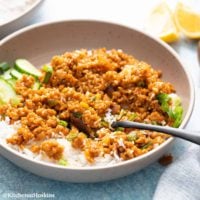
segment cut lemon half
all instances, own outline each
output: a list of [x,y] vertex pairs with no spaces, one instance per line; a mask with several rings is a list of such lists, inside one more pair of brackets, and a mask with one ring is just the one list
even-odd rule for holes
[[194,12],[191,8],[187,6],[182,3],[179,2],[176,7],[175,12],[175,21],[178,27],[183,33],[184,34],[188,37],[193,39],[197,39],[200,38],[200,13],[198,13]]
[[154,8],[150,14],[145,27],[145,30],[151,34],[157,36],[166,42],[174,42],[178,40],[179,38],[179,33],[176,27],[174,20],[173,15],[169,7],[166,3],[163,2]]

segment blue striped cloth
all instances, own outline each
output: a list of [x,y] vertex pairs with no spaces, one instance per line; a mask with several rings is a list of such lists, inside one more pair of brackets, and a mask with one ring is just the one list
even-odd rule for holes
[[200,147],[196,145],[192,145],[189,150],[185,153],[175,162],[168,167],[162,175],[158,183],[158,184],[153,200],[199,200],[200,198]]

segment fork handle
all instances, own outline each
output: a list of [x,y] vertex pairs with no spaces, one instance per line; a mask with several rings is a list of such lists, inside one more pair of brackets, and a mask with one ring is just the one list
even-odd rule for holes
[[168,127],[164,126],[166,127],[160,126],[147,124],[135,122],[129,121],[117,121],[115,122],[114,122],[110,125],[114,128],[120,127],[129,128],[136,128],[145,130],[149,130],[166,133],[167,134],[184,139],[193,143],[200,145],[200,132],[197,132],[186,130],[176,128]]

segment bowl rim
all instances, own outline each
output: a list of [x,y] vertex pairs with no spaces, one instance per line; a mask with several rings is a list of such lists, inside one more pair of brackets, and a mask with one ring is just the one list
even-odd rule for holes
[[10,20],[6,20],[4,23],[0,24],[0,27],[3,28],[12,23],[17,21],[18,20],[19,20],[24,17],[26,16],[24,15],[26,15],[39,5],[43,0],[35,0],[35,1],[29,8],[24,10],[25,11],[15,17],[11,18]]
[[[173,49],[167,44],[161,40],[156,38],[145,32],[134,27],[129,26],[119,23],[101,20],[81,19],[74,19],[70,20],[57,20],[49,22],[42,22],[25,27],[11,34],[4,38],[0,41],[0,48],[5,43],[11,39],[27,31],[30,31],[36,28],[38,28],[53,25],[64,23],[94,23],[105,24],[109,25],[116,26],[134,31],[152,40],[156,43],[162,46],[173,55],[175,59],[179,62],[188,80],[190,92],[191,99],[190,100],[187,112],[179,128],[184,128],[187,124],[189,121],[191,115],[194,108],[195,96],[195,90],[193,81],[190,73],[174,49]],[[120,162],[109,166],[102,166],[80,167],[74,167],[72,166],[68,167],[42,161],[35,160],[11,148],[7,145],[5,145],[0,142],[0,146],[14,155],[26,160],[27,162],[31,162],[32,164],[41,165],[44,167],[49,167],[54,169],[58,169],[70,171],[96,171],[106,169],[122,167],[125,165],[133,164],[133,163],[147,158],[171,143],[173,140],[174,142],[174,137],[172,137],[160,145],[156,148],[144,154],[126,161]]]

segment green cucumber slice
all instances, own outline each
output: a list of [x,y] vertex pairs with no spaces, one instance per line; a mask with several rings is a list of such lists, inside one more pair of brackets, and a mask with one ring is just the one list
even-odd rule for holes
[[14,68],[18,71],[22,73],[24,73],[37,77],[41,76],[42,74],[39,70],[28,61],[25,59],[17,59],[15,62]]
[[11,68],[9,64],[7,62],[4,62],[0,63],[0,73],[4,73],[5,72]]
[[1,75],[0,77],[6,80],[9,79],[11,79],[13,77],[10,75],[11,69],[10,69],[8,70]]
[[48,65],[44,65],[42,68],[43,71],[46,72],[43,82],[44,83],[48,83],[52,75],[53,71],[53,70],[52,66]]
[[10,72],[10,73],[13,78],[20,79],[22,78],[23,74],[16,70],[17,69],[12,69]]
[[5,80],[1,78],[0,79],[0,104],[5,104],[7,103],[12,99],[17,97],[16,93],[12,86]]

